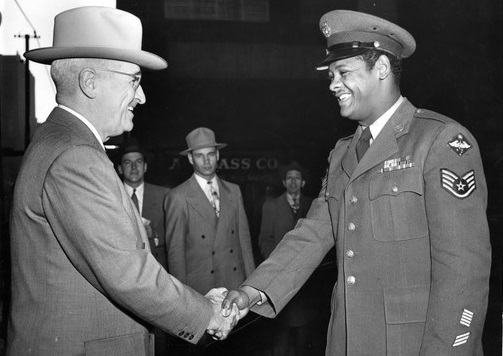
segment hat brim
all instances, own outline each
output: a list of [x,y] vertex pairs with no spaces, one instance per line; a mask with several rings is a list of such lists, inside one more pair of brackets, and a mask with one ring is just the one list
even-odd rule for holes
[[329,52],[323,61],[316,66],[317,71],[318,70],[323,70],[328,69],[328,66],[332,63],[336,61],[357,56],[361,54],[362,54],[368,50],[368,48],[349,48],[341,51],[336,52],[338,53]]
[[199,149],[211,147],[215,147],[218,149],[224,148],[228,145],[224,143],[215,143],[217,144],[212,144],[202,145],[195,147],[189,148],[179,153],[181,155],[187,155],[192,151]]
[[97,58],[124,61],[133,63],[138,65],[142,68],[153,70],[159,70],[167,68],[167,62],[161,57],[149,52],[140,50],[131,50],[119,48],[91,47],[46,47],[28,51],[23,55],[28,59],[35,62],[43,64],[51,64],[54,60],[72,58]]

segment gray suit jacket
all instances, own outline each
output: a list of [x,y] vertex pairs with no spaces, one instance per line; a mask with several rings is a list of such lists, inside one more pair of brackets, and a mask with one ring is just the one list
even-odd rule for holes
[[254,264],[249,229],[239,186],[222,180],[218,179],[220,191],[220,214],[218,219],[211,204],[195,178],[191,176],[188,180],[171,190],[165,201],[166,221],[166,246],[168,253],[168,269],[171,274],[201,293],[206,293],[210,289],[216,287],[237,288],[240,284],[254,269]]
[[38,128],[26,153],[16,182],[11,218],[12,299],[8,330],[7,355],[111,355],[142,355],[146,353],[147,332],[139,318],[194,343],[203,335],[212,315],[212,307],[210,301],[183,285],[164,270],[151,254],[142,222],[112,164],[99,142],[85,124],[63,109],[55,108],[43,126]]

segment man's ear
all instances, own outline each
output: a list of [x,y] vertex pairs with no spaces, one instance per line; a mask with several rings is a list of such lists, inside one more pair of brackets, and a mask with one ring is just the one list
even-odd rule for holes
[[193,160],[192,153],[188,153],[187,157],[191,165],[193,165]]
[[97,93],[96,94],[97,88],[97,81],[96,70],[89,68],[83,68],[79,74],[79,86],[81,90],[88,98],[93,99],[96,97]]
[[285,188],[287,187],[286,182],[286,180],[283,180],[282,183]]
[[120,175],[123,175],[123,172],[121,164],[118,164],[117,169]]
[[391,64],[389,58],[385,55],[381,55],[378,59],[376,63],[376,67],[378,71],[379,77],[382,80],[388,77],[391,72]]
[[301,188],[303,188],[305,186],[306,182],[305,180],[302,180],[301,184]]
[[148,163],[144,162],[144,173],[148,172],[147,171],[147,164]]

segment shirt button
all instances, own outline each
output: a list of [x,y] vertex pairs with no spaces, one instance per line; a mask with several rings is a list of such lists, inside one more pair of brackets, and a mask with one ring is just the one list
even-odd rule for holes
[[347,257],[351,258],[354,257],[354,252],[351,250],[347,250]]
[[359,200],[354,196],[353,196],[350,201],[353,205],[354,204]]
[[355,277],[353,276],[349,276],[347,279],[347,284],[352,285],[354,285],[356,281]]
[[356,227],[354,223],[349,223],[348,225],[348,229],[351,231],[355,230]]

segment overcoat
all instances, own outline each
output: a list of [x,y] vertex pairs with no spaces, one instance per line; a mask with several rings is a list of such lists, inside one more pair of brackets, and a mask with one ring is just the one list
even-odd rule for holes
[[237,288],[254,269],[254,263],[248,223],[239,186],[217,178],[220,192],[220,213],[217,219],[214,209],[193,174],[188,180],[171,190],[165,201],[165,211],[166,243],[168,263],[168,269],[171,274],[201,293],[206,293],[212,288],[216,287]]
[[195,344],[205,332],[213,313],[210,301],[167,274],[151,253],[141,219],[104,149],[88,127],[80,120],[62,108],[55,108],[45,123],[38,128],[25,154],[15,186],[11,220],[12,293],[7,342],[7,355],[145,355],[147,351],[148,335],[141,319]]
[[151,251],[154,256],[165,269],[167,269],[166,248],[165,250],[164,239],[165,232],[164,225],[164,208],[163,203],[166,196],[170,189],[168,188],[144,182],[144,189],[143,204],[142,213],[142,217],[149,220],[154,233],[153,237],[149,239]]
[[273,316],[281,310],[308,277],[335,242],[337,252],[338,280],[333,290],[331,320],[329,325],[326,355],[483,355],[481,340],[488,298],[491,252],[486,212],[487,190],[479,149],[473,136],[459,123],[433,112],[416,108],[405,99],[383,128],[361,161],[357,162],[355,150],[358,135],[339,140],[329,158],[330,166],[327,179],[306,217],[282,241],[273,253],[244,283],[266,292],[269,302],[251,309],[266,316]]

